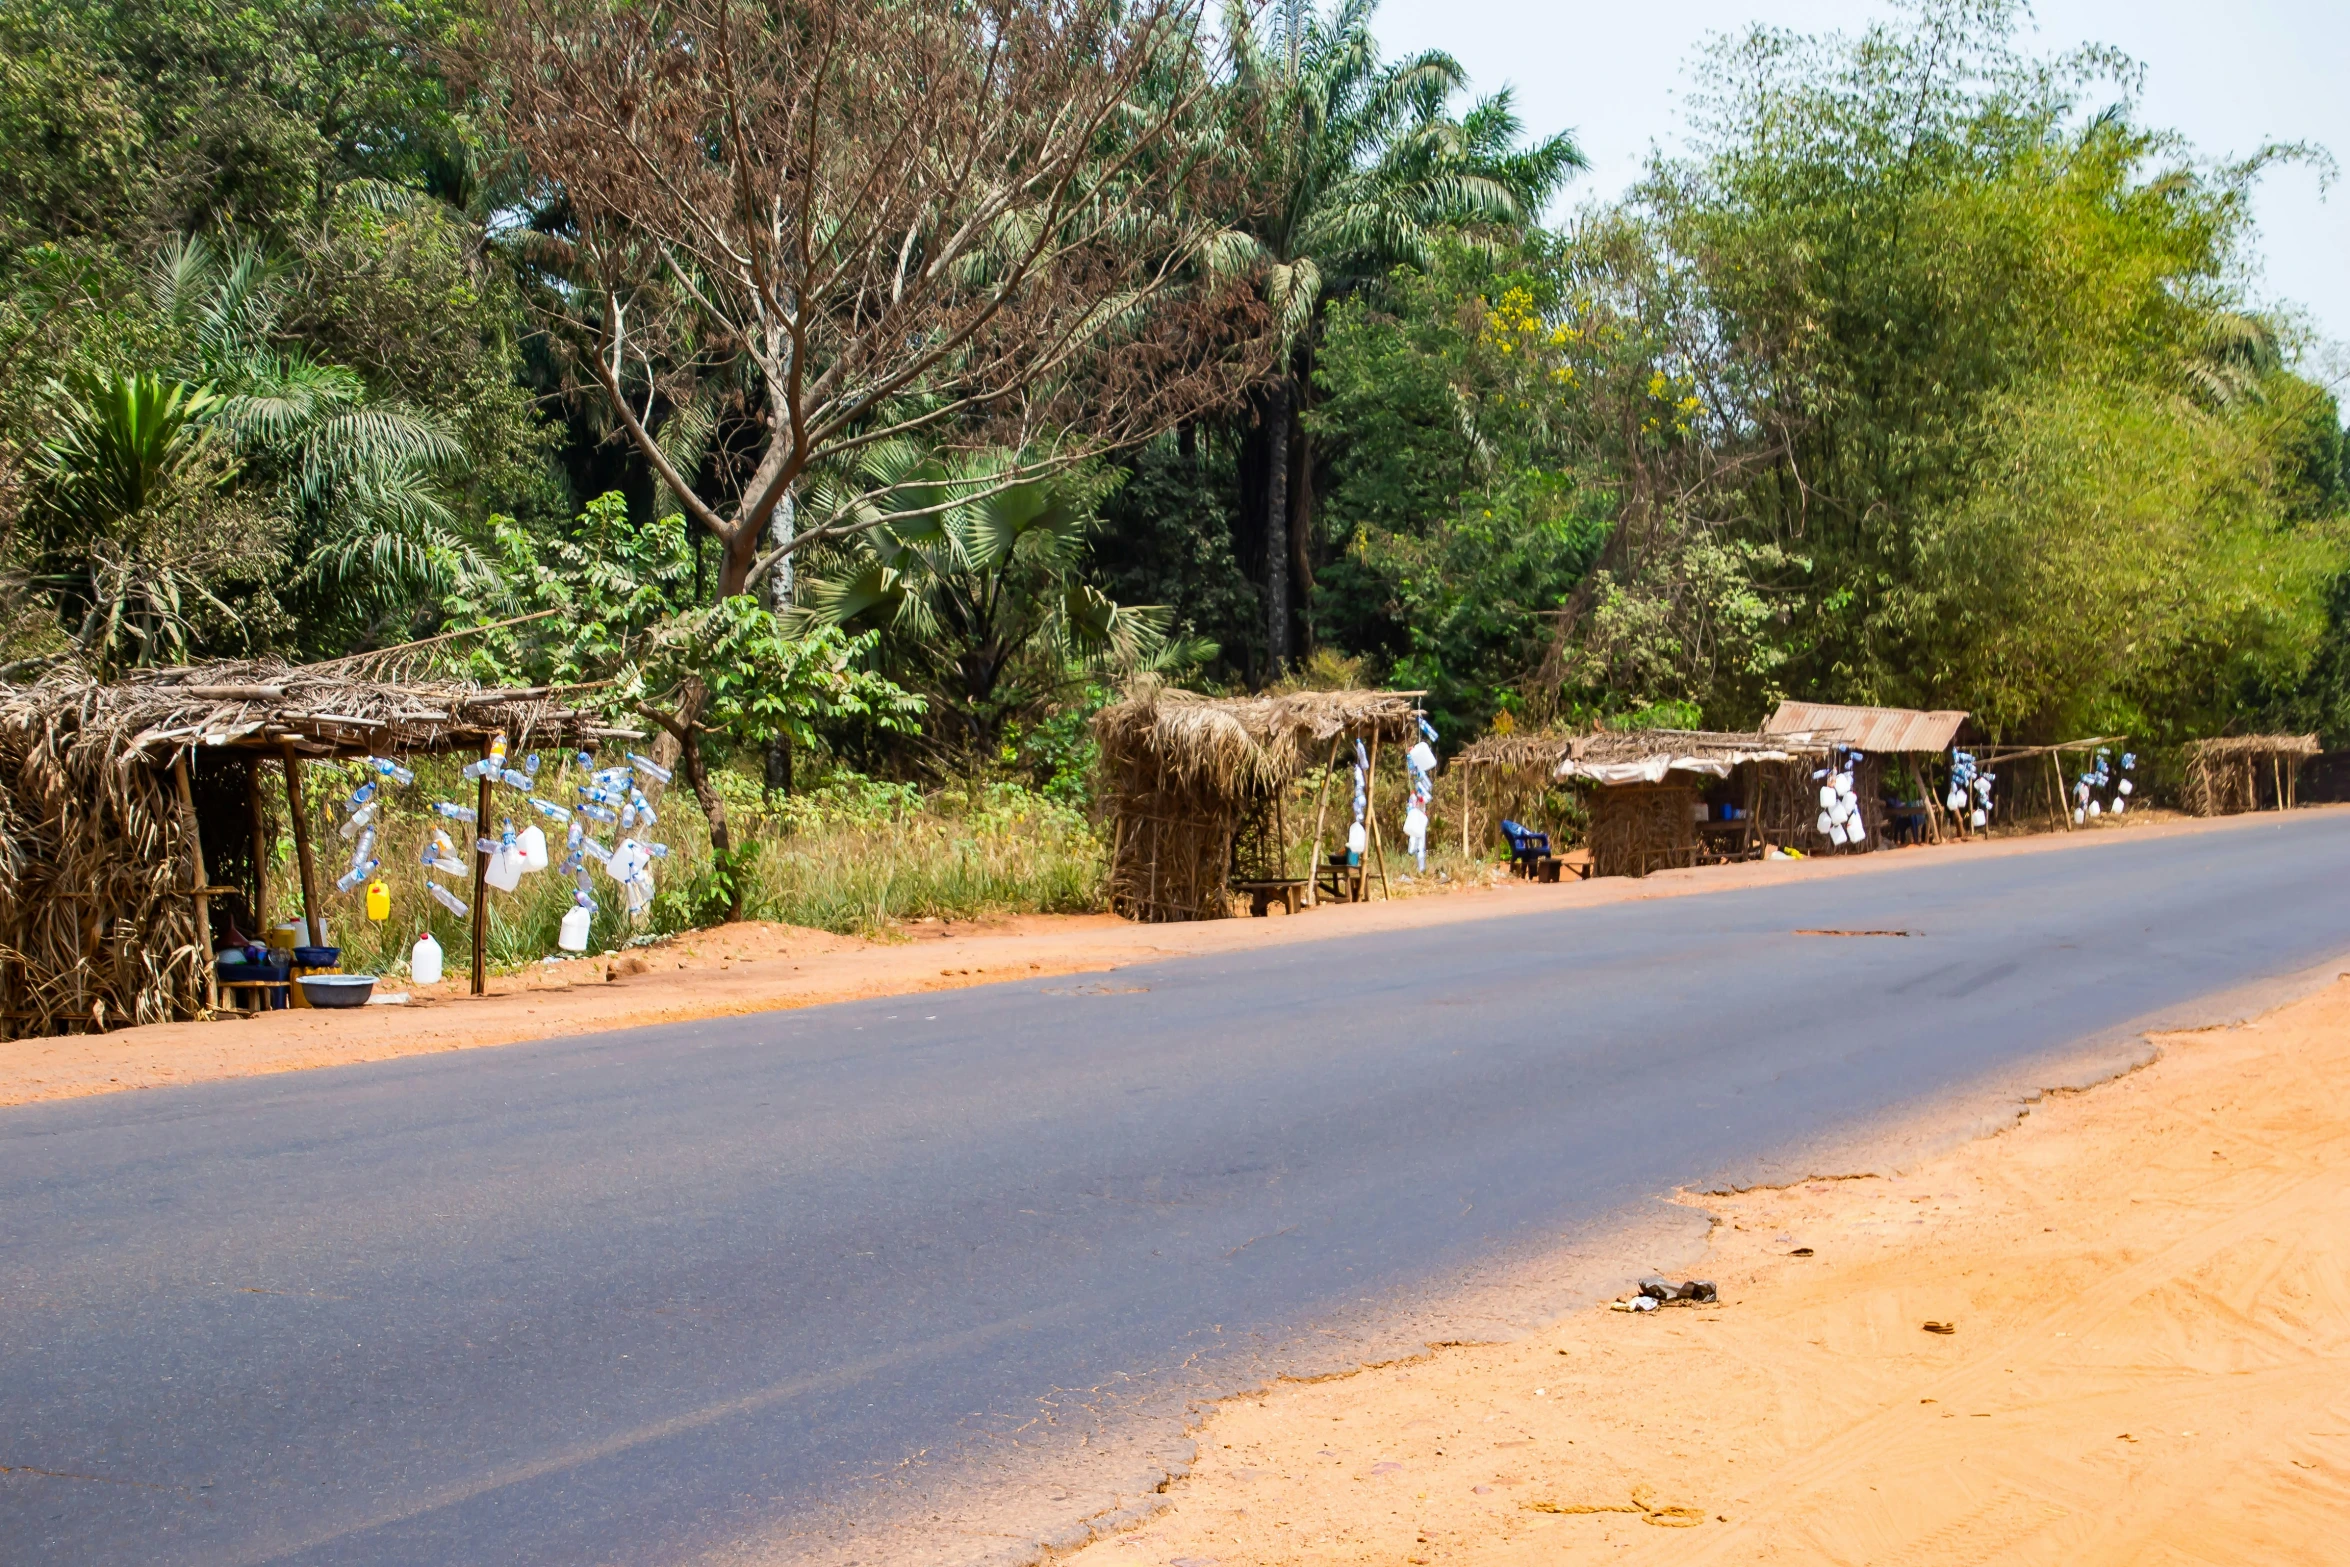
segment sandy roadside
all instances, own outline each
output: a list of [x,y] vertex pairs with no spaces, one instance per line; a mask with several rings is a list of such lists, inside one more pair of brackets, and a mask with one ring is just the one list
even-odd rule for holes
[[629,954],[547,964],[493,979],[487,997],[463,995],[461,978],[409,991],[411,1005],[340,1012],[289,1010],[251,1018],[157,1025],[108,1033],[0,1042],[0,1106],[372,1061],[642,1026],[1022,979],[1104,971],[1131,964],[1525,913],[1896,871],[1937,860],[2024,854],[2095,852],[2118,843],[2191,833],[2263,830],[2280,820],[2272,815],[2222,819],[2140,818],[2094,831],[1899,850],[1848,859],[1762,862],[1544,887],[1509,881],[1349,906],[1327,906],[1304,916],[1141,927],[1109,916],[1026,917],[967,925],[912,925],[895,940],[869,941],[787,926],[746,923],[692,934]]
[[1426,1358],[1227,1401],[1200,1430],[1194,1471],[1171,1485],[1163,1513],[1075,1554],[1076,1567],[1450,1563],[1494,1567],[1577,1562],[1967,1564],[2335,1563],[2350,1559],[2342,1531],[2350,1515],[2350,983],[2340,982],[2242,1027],[2161,1036],[2155,1064],[2087,1092],[2046,1098],[2011,1132],[1967,1144],[1900,1174],[1690,1199],[1717,1220],[1699,1275],[1718,1283],[1722,1303],[1636,1316],[1596,1306],[1512,1345],[1444,1348]]

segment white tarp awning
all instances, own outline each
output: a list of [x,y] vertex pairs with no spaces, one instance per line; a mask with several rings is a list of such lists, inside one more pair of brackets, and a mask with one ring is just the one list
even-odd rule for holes
[[1563,781],[1577,779],[1607,785],[1662,783],[1668,772],[1679,771],[1726,779],[1736,765],[1747,762],[1793,760],[1792,754],[1777,748],[1699,756],[1658,753],[1635,760],[1612,762],[1585,761],[1570,757],[1560,763],[1555,776]]

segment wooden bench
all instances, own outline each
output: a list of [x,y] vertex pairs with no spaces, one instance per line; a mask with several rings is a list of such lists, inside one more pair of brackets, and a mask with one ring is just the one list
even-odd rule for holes
[[1249,896],[1251,917],[1266,917],[1272,902],[1279,901],[1284,905],[1286,914],[1294,915],[1300,912],[1303,891],[1307,884],[1303,877],[1260,880],[1236,881],[1231,884],[1232,891]]

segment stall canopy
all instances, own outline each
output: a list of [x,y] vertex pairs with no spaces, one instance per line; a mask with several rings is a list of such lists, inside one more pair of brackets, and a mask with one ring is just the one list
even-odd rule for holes
[[1571,740],[1554,773],[1559,779],[1604,785],[1655,784],[1676,771],[1727,779],[1737,766],[1748,762],[1789,762],[1808,748],[1800,745],[1790,748],[1784,741],[1757,733],[1659,730],[1596,733]]

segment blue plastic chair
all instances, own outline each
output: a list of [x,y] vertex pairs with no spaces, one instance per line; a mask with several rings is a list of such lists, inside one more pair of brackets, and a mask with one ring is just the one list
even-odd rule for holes
[[1514,872],[1530,879],[1536,877],[1541,861],[1551,854],[1549,834],[1531,830],[1518,823],[1505,819],[1499,825],[1510,847]]

